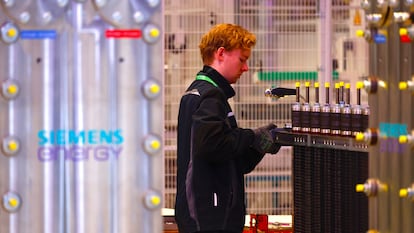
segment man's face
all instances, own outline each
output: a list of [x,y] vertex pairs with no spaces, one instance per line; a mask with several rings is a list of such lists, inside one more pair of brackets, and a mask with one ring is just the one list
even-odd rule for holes
[[224,50],[222,56],[222,64],[220,64],[221,68],[221,73],[231,85],[237,82],[240,77],[244,72],[248,71],[248,67],[247,62],[248,58],[250,57],[251,51],[250,49],[246,50],[239,49],[235,49],[231,51]]

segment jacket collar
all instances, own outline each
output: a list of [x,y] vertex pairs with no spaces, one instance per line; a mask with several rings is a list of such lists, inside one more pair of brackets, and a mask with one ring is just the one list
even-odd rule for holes
[[218,87],[222,89],[228,99],[234,96],[235,94],[235,92],[231,85],[228,82],[220,73],[213,68],[205,65],[202,70],[198,74],[206,75],[207,76],[211,78],[218,86]]

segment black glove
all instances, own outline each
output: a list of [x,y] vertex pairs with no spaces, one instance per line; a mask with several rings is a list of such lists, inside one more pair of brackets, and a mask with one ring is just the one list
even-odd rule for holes
[[258,128],[253,130],[255,135],[255,139],[252,146],[254,149],[263,154],[268,153],[274,154],[278,152],[280,148],[280,145],[279,145],[274,142],[275,140],[274,136],[272,136],[271,131],[271,130],[276,128],[277,126],[273,124],[268,124],[268,125],[261,127]]

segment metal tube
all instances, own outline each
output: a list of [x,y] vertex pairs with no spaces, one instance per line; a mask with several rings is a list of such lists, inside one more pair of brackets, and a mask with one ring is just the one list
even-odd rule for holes
[[300,103],[300,84],[298,81],[296,84],[296,102],[299,103]]
[[328,106],[330,103],[330,84],[331,83],[327,82],[325,84],[325,96],[326,94],[325,98],[326,100],[325,102]]
[[335,84],[336,101],[336,104],[340,104],[340,99],[341,101],[340,94],[340,86],[337,84],[339,83]]
[[[52,48],[51,41],[49,40],[42,41],[43,49],[43,60],[42,64],[43,76],[43,88],[42,96],[43,106],[42,121],[43,129],[49,132],[55,129],[54,124],[54,114],[58,111],[55,111],[53,101],[54,101],[53,94],[54,86],[54,82],[53,77],[57,77],[53,70],[54,66],[50,63],[53,61]],[[55,207],[54,197],[55,177],[54,171],[55,163],[44,163],[43,170],[43,181],[44,185],[43,187],[44,217],[43,219],[44,223],[44,232],[51,233],[56,231],[54,227],[57,221],[54,219],[59,216],[54,213]]]
[[[73,103],[73,115],[68,117],[72,120],[73,125],[72,128],[76,131],[84,130],[83,120],[84,118],[82,96],[83,96],[82,75],[82,69],[83,65],[82,56],[82,44],[80,36],[79,36],[81,32],[83,23],[83,4],[74,2],[72,6],[72,11],[74,15],[73,19],[74,31],[73,37],[74,49],[73,59],[74,71],[73,79],[71,85],[72,85],[73,99],[71,100]],[[80,161],[75,162],[77,163],[73,163],[73,174],[74,180],[70,183],[74,186],[70,187],[74,192],[73,203],[75,219],[73,221],[75,233],[85,233],[85,199],[85,191],[84,184],[85,186],[84,162]]]
[[310,101],[310,96],[309,98],[310,94],[309,91],[310,93],[310,83],[308,82],[305,83],[306,93],[306,102],[309,103]]
[[[16,159],[10,157],[9,162],[9,188],[12,190],[17,190],[18,165]],[[17,57],[16,53],[17,46],[13,45],[10,45],[8,50],[9,56],[8,62],[9,76],[8,78],[16,76],[15,63]],[[8,118],[10,122],[8,127],[9,127],[8,131],[9,135],[15,135],[16,133],[15,123],[14,120],[17,114],[15,114],[15,101],[10,101],[9,104],[9,114]],[[10,229],[11,233],[17,233],[18,225],[18,215],[10,215]]]
[[350,99],[351,99],[350,95],[351,95],[350,89],[350,85],[348,84],[347,83],[345,87],[346,89],[346,97],[345,104],[350,104]]
[[319,103],[319,83],[315,83],[315,103]]
[[[108,86],[110,87],[108,95],[112,97],[110,99],[109,106],[108,106],[111,110],[109,118],[109,128],[113,130],[118,129],[118,91],[119,86],[117,80],[117,76],[118,72],[117,67],[117,62],[116,58],[118,57],[117,50],[117,45],[115,40],[109,40],[106,45],[108,53],[109,65],[111,68],[109,71],[109,75]],[[110,155],[110,163],[109,172],[110,192],[109,199],[110,210],[111,210],[109,215],[110,223],[110,232],[115,233],[119,231],[119,220],[118,216],[119,212],[119,205],[117,200],[119,200],[119,191],[118,187],[119,183],[119,174],[118,165],[119,167],[118,159],[114,155]],[[96,70],[100,70],[98,66]],[[96,56],[97,59],[101,56]]]

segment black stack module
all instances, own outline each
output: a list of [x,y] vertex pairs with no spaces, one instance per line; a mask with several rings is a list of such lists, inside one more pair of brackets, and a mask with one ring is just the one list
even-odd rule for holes
[[293,167],[294,208],[293,219],[294,233],[348,233],[352,232],[365,233],[368,229],[368,200],[364,194],[355,192],[355,184],[362,183],[368,178],[368,153],[352,151],[303,146],[294,146]]
[[365,195],[355,192],[355,184],[364,183],[368,176],[368,152],[364,150],[352,149],[347,146],[341,147],[336,145],[355,141],[353,137],[359,132],[363,132],[368,127],[369,107],[361,105],[361,85],[357,83],[357,104],[351,105],[351,84],[336,83],[333,91],[334,103],[330,103],[330,84],[325,82],[326,102],[321,104],[319,98],[319,83],[314,83],[315,93],[315,102],[311,100],[309,96],[310,82],[305,82],[305,99],[303,103],[300,102],[300,83],[296,83],[296,101],[292,107],[292,135],[287,136],[287,141],[291,140],[293,147],[293,184],[294,204],[293,223],[294,233],[337,233],[364,232],[368,231],[368,200]]

